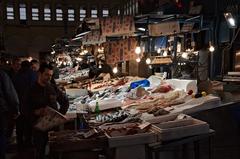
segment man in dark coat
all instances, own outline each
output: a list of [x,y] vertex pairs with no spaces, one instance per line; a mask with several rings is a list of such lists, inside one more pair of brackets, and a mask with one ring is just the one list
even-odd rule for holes
[[29,110],[27,102],[29,97],[29,92],[32,85],[36,82],[37,76],[31,68],[31,63],[28,61],[24,61],[21,63],[21,67],[20,69],[13,80],[14,85],[17,92],[20,104],[20,111],[21,115],[18,118],[16,122],[16,127],[17,141],[18,147],[21,153],[23,147],[28,146],[32,145],[31,144],[31,125],[29,117]]
[[33,133],[33,141],[37,151],[36,152],[36,157],[37,159],[41,159],[45,158],[45,148],[48,141],[48,132],[46,131],[41,131],[34,128],[34,126],[37,122],[39,118],[45,115],[47,110],[48,109],[45,108],[50,107],[58,111],[57,99],[57,95],[56,91],[49,81],[51,80],[53,73],[53,68],[51,65],[44,63],[45,64],[41,64],[41,65],[38,72],[38,78],[36,83],[34,84],[30,90],[29,101],[29,106],[31,110],[30,115],[32,119]]
[[8,114],[11,114],[16,119],[19,113],[19,110],[18,105],[19,107],[19,102],[17,94],[11,80],[8,76],[4,71],[0,70],[0,159],[4,159],[5,157],[7,134]]

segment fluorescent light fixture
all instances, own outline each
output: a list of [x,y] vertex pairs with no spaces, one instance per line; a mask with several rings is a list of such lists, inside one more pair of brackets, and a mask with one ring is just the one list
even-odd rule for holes
[[80,37],[85,35],[91,32],[92,31],[87,31],[76,35],[76,37]]
[[77,38],[73,38],[72,41],[74,41],[84,38],[82,37],[75,37]]
[[233,18],[229,18],[228,20],[230,25],[233,26],[237,25],[235,24],[235,20]]
[[235,23],[237,23],[235,18],[233,17],[232,13],[224,13],[224,16],[230,28],[236,28],[237,26],[237,24]]
[[141,27],[137,29],[140,31],[146,31],[146,29],[145,28],[141,28]]

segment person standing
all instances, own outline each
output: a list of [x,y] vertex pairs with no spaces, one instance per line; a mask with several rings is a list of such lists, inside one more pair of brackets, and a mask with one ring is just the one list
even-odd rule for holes
[[37,122],[40,117],[45,115],[47,110],[46,107],[50,107],[56,110],[58,110],[57,103],[57,95],[55,90],[51,84],[50,83],[53,73],[53,67],[48,64],[44,63],[42,64],[41,64],[38,72],[38,76],[37,80],[34,84],[30,90],[29,97],[29,103],[30,113],[33,130],[33,142],[35,146],[36,150],[36,158],[39,159],[44,159],[45,157],[45,148],[48,141],[48,132],[46,131],[41,131],[34,128],[34,126]]
[[34,72],[31,68],[31,63],[28,61],[24,61],[21,63],[21,67],[17,74],[13,80],[14,85],[17,92],[20,104],[20,112],[21,114],[16,121],[16,127],[17,141],[19,152],[21,153],[23,148],[28,147],[26,146],[31,146],[31,126],[29,118],[29,109],[27,105],[27,101],[29,96],[29,92],[31,87],[35,82],[37,77]]
[[8,76],[4,71],[0,70],[0,159],[5,159],[5,157],[7,142],[8,116],[8,114],[10,114],[16,119],[19,114],[19,110],[18,105],[19,107],[19,102],[17,94],[11,80]]
[[31,62],[31,70],[32,70],[34,74],[35,80],[37,80],[37,76],[40,65],[38,60],[32,59],[34,60],[31,60],[30,64]]
[[10,78],[12,80],[13,80],[19,70],[20,70],[21,66],[21,60],[18,58],[14,58],[16,59],[13,59],[12,63],[8,71],[7,69],[6,72]]
[[[11,66],[10,64],[10,68],[4,70],[10,78],[13,83],[13,84],[15,87],[14,82],[15,81],[13,81],[16,76],[18,72],[21,67],[21,62],[20,58],[14,58],[12,61]],[[11,143],[12,141],[11,139],[15,125],[15,120],[12,118],[14,117],[10,115],[12,114],[8,114],[8,118],[7,122],[8,120],[7,136],[8,142]]]
[[33,59],[32,61],[31,59],[31,69],[36,72],[37,72],[39,68],[39,64],[38,60]]

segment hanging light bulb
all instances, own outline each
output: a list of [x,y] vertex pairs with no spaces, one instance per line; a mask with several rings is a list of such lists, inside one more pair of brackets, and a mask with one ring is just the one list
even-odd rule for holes
[[234,17],[232,13],[228,12],[230,13],[224,13],[224,16],[227,22],[229,27],[232,28],[236,28],[237,27],[236,20],[237,18]]
[[210,45],[209,50],[210,52],[214,52],[215,51],[215,47],[212,45]]
[[81,58],[77,58],[75,59],[80,62],[84,59]]
[[118,72],[118,68],[116,67],[113,68],[113,73],[116,74]]
[[151,63],[151,59],[149,58],[146,59],[146,64],[150,65],[149,64]]
[[141,53],[141,49],[140,46],[137,46],[135,49],[135,53],[139,55]]
[[163,52],[163,55],[165,58],[168,54],[167,50],[166,50]]
[[56,53],[55,52],[54,49],[51,53],[52,55]]
[[104,47],[99,47],[98,50],[99,53],[103,53],[104,51]]
[[139,56],[136,60],[137,63],[138,61],[138,64],[141,60]]
[[161,52],[161,48],[158,48],[157,51],[158,54],[162,53]]
[[181,56],[183,57],[181,58],[188,59],[188,53],[184,52],[184,54],[183,52]]
[[29,56],[27,60],[30,62],[31,62],[33,58],[30,56],[30,58]]
[[102,66],[100,63],[98,67],[99,68],[100,68],[101,70]]

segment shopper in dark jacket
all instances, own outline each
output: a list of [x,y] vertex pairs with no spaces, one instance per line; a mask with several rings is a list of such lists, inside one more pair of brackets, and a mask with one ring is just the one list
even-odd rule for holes
[[59,111],[60,113],[65,115],[68,110],[69,106],[69,100],[65,91],[64,88],[62,89],[59,87],[57,85],[54,78],[52,76],[51,82],[50,80],[51,84],[55,90],[57,98],[57,102],[59,105],[60,106]]
[[13,80],[13,79],[21,67],[21,60],[18,58],[14,58],[11,65],[10,66],[10,67],[7,71],[6,69],[6,73],[7,73],[11,80]]
[[18,147],[20,151],[20,153],[25,146],[30,146],[31,144],[31,137],[32,139],[31,132],[31,125],[29,115],[29,110],[27,102],[29,97],[29,92],[31,87],[36,81],[37,76],[31,68],[31,63],[28,61],[23,61],[21,64],[21,68],[13,80],[15,88],[17,92],[20,104],[20,111],[21,115],[18,118],[16,122],[16,127],[17,141]]
[[[12,81],[13,83],[13,79],[16,77],[17,73],[21,67],[21,62],[20,58],[14,58],[12,61],[12,62],[9,68],[7,68],[4,70],[10,78]],[[15,121],[11,115],[12,114],[8,114],[8,127],[7,134],[8,142],[11,142],[11,139],[15,125]]]
[[40,117],[45,115],[46,110],[47,111],[46,107],[50,107],[56,110],[58,110],[57,101],[57,95],[55,90],[51,84],[50,83],[53,73],[53,67],[47,64],[41,64],[41,65],[38,72],[38,79],[36,83],[34,84],[30,90],[29,101],[29,106],[31,109],[30,114],[32,119],[33,133],[33,138],[34,144],[36,148],[36,158],[39,159],[43,159],[45,156],[45,148],[48,141],[48,131],[44,132],[36,129],[34,129],[34,126],[37,122]]
[[8,76],[4,71],[0,70],[0,159],[4,159],[5,157],[6,143],[7,123],[8,125],[7,118],[7,114],[12,114],[16,119],[19,113],[18,105],[19,107],[19,102],[16,91],[15,90],[10,78]]

